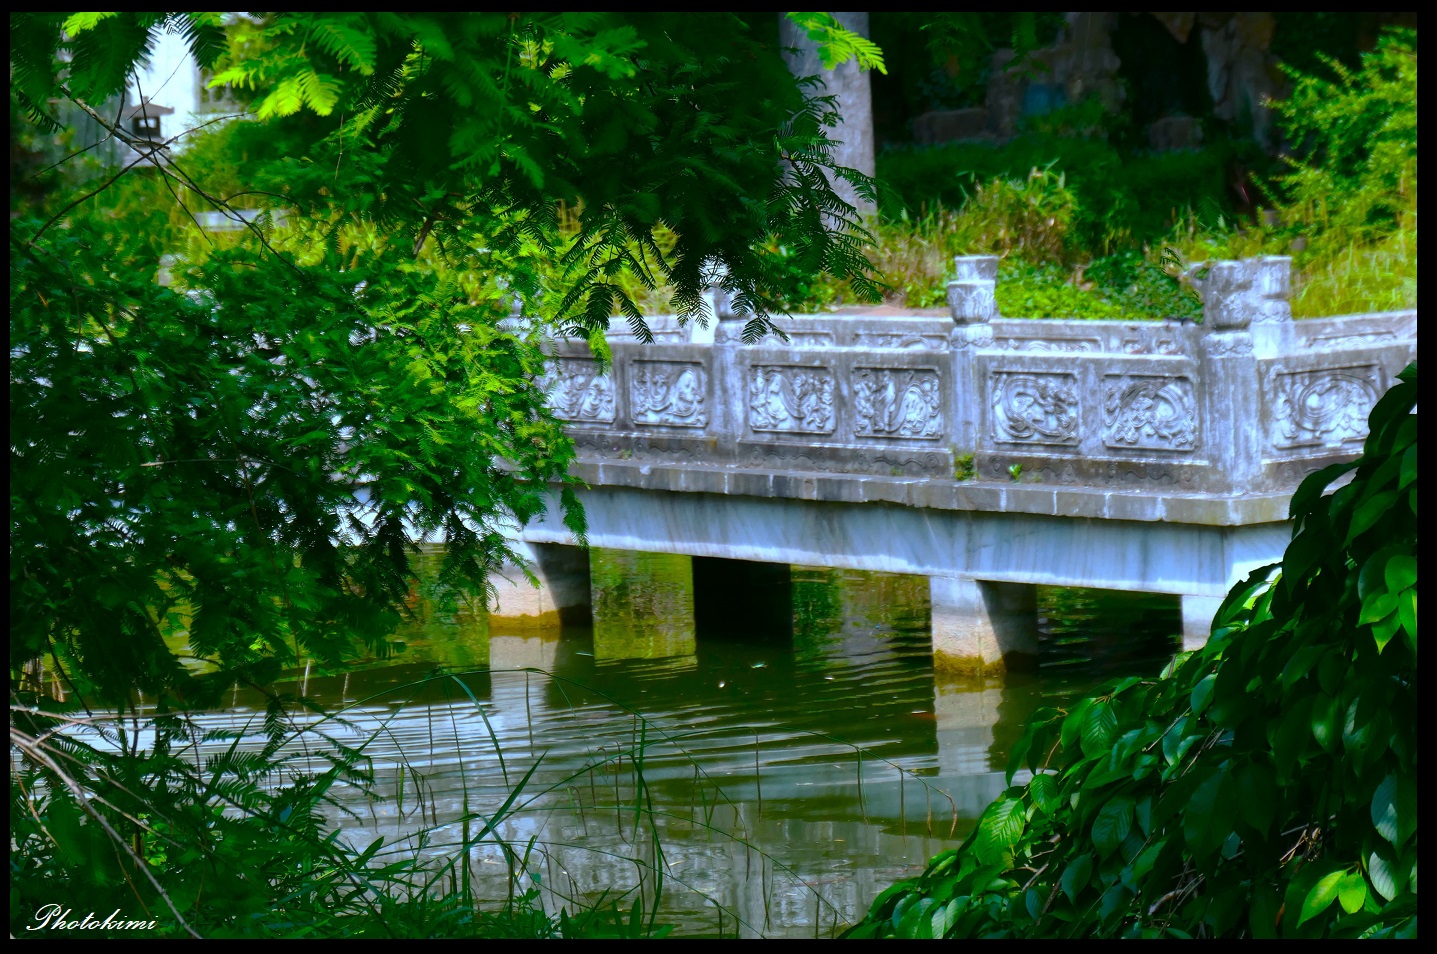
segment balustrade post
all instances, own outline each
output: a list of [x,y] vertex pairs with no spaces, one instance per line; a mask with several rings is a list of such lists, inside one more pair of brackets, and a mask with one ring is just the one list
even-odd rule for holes
[[1214,489],[1236,495],[1260,489],[1266,428],[1260,418],[1264,404],[1261,398],[1258,358],[1285,350],[1291,342],[1290,258],[1275,256],[1214,263],[1204,280],[1193,282],[1203,299],[1202,384],[1207,394],[1206,411]]
[[983,397],[982,382],[978,381],[974,349],[992,345],[993,339],[992,320],[999,317],[996,295],[998,257],[989,255],[955,256],[955,278],[947,285],[947,297],[955,327],[949,334],[950,353],[953,364],[953,391],[950,404],[950,418],[953,422],[954,449],[958,454],[975,453],[979,445],[980,410]]
[[747,392],[739,350],[744,347],[741,334],[749,316],[734,314],[728,296],[719,289],[714,294],[713,342],[710,347],[714,402],[717,413],[711,420],[708,433],[715,441],[715,451],[720,458],[732,459],[737,455],[738,445],[744,434]]

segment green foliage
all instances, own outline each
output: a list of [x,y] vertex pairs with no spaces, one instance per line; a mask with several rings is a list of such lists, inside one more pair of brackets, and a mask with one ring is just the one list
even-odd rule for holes
[[[163,29],[179,33],[216,78],[255,93],[257,121],[238,121],[145,168],[61,188],[11,215],[12,483],[24,500],[12,510],[12,664],[54,651],[85,692],[121,704],[134,689],[203,701],[163,640],[181,630],[206,664],[253,682],[305,655],[335,662],[356,645],[376,645],[413,580],[409,562],[417,538],[442,535],[451,543],[446,579],[475,596],[508,550],[499,524],[523,523],[541,511],[549,483],[562,480],[572,447],[542,402],[540,332],[557,328],[596,336],[617,312],[648,336],[634,297],[666,288],[683,317],[703,313],[702,288],[718,279],[759,334],[774,302],[791,300],[794,276],[836,272],[854,297],[872,296],[859,232],[829,184],[833,100],[804,98],[775,48],[728,14],[288,14],[51,14],[12,14],[12,113],[51,122],[54,99],[87,110],[117,90]],[[265,210],[246,232],[214,239],[194,219],[240,196]],[[174,290],[153,283],[160,256],[173,260]],[[503,324],[517,295],[525,304],[525,332]],[[829,31],[825,41],[839,57],[848,34]],[[569,522],[582,530],[581,516],[566,495]]]
[[[421,248],[429,240],[461,249],[478,233],[488,249],[513,250],[524,236],[550,243],[556,202],[580,209],[580,232],[563,256],[568,288],[547,306],[549,318],[592,333],[618,312],[645,333],[642,316],[618,276],[633,275],[647,288],[670,284],[673,309],[685,319],[703,314],[702,290],[713,279],[724,285],[738,314],[752,314],[751,337],[767,330],[777,265],[765,249],[770,238],[796,255],[807,273],[832,272],[864,297],[875,299],[855,210],[834,193],[829,176],[845,179],[869,197],[872,183],[854,170],[835,168],[824,128],[837,120],[833,98],[804,98],[774,45],[751,35],[738,16],[689,12],[666,14],[283,14],[235,23],[232,48],[212,81],[258,92],[257,116],[307,122],[318,133],[271,172],[284,202],[305,216],[323,218],[335,211],[362,214]],[[36,103],[72,94],[97,99],[120,87],[125,71],[151,40],[154,18],[121,12],[58,44],[62,13],[22,20],[31,48],[11,52],[19,90]],[[661,225],[676,236],[672,250],[661,251],[652,236]],[[827,50],[841,57],[846,34],[828,32]],[[59,80],[63,51],[70,53],[68,81]],[[316,126],[304,117],[339,118]],[[87,76],[84,95],[70,85]],[[853,51],[872,63],[872,50]]]
[[[1204,650],[1179,657],[1159,680],[1126,678],[1062,711],[1039,710],[1013,754],[1008,777],[1025,767],[1034,775],[990,805],[965,843],[934,858],[923,875],[885,889],[850,937],[1138,936],[1415,937],[1417,896],[1416,365],[1373,408],[1364,455],[1356,462],[1328,467],[1305,480],[1291,502],[1296,531],[1280,565],[1256,571],[1227,595]],[[1348,473],[1353,480],[1330,494],[1323,492]]]
[[[1213,208],[1232,217],[1227,184],[1231,162],[1240,155],[1248,159],[1247,148],[1219,140],[1198,151],[1129,156],[1101,138],[1067,136],[1043,130],[1021,134],[1005,144],[957,143],[920,149],[889,149],[877,156],[877,177],[885,188],[880,193],[880,211],[894,219],[905,209],[912,215],[937,205],[958,209],[974,194],[974,186],[998,178],[1018,181],[1036,167],[1064,177],[1074,201],[1073,242],[1093,256],[1138,246],[1165,235],[1188,208]],[[1081,117],[1065,120],[1061,116],[1051,121],[1083,122]]]
[[1171,239],[1191,260],[1261,254],[1291,254],[1294,258],[1294,313],[1300,317],[1415,307],[1417,276],[1417,76],[1415,31],[1395,28],[1383,34],[1374,50],[1361,56],[1361,68],[1352,70],[1335,60],[1325,60],[1332,79],[1288,69],[1293,81],[1293,96],[1276,104],[1284,130],[1296,149],[1285,174],[1274,180],[1271,218],[1239,232],[1226,223],[1198,228],[1186,223]]
[[818,46],[823,67],[830,70],[851,59],[855,60],[861,70],[875,69],[886,74],[881,48],[866,37],[848,30],[829,12],[790,12],[785,15],[806,32],[808,38]]
[[[510,555],[497,521],[525,522],[544,509],[547,483],[562,480],[572,449],[535,381],[544,363],[536,342],[499,328],[504,312],[468,302],[454,279],[417,266],[395,252],[339,256],[322,247],[318,261],[304,267],[253,242],[213,253],[185,277],[188,293],[155,285],[152,270],[95,222],[82,219],[38,248],[11,239],[12,666],[54,652],[87,696],[122,704],[135,689],[203,704],[203,694],[164,642],[182,605],[193,609],[187,636],[192,652],[238,679],[260,683],[304,655],[336,662],[357,644],[375,646],[391,629],[409,587],[416,539],[443,533],[450,545],[442,577],[482,595],[488,574]],[[582,531],[579,512],[565,497],[571,524]]]

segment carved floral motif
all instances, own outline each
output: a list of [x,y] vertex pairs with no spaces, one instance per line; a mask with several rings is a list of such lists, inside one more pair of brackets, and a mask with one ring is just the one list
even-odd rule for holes
[[775,366],[755,366],[750,369],[748,394],[749,398],[748,422],[752,430],[818,434],[831,434],[834,429],[834,378],[830,369]]
[[1107,447],[1164,449],[1192,452],[1197,447],[1198,427],[1192,381],[1182,377],[1134,377],[1115,375],[1105,378],[1106,393],[1104,421],[1104,442]]
[[709,422],[706,407],[707,375],[700,364],[641,361],[634,361],[630,367],[630,399],[634,424],[649,426],[663,425],[702,428]]
[[556,417],[562,420],[577,423],[613,423],[615,419],[615,397],[612,379],[607,375],[598,374],[592,361],[584,360],[558,359],[554,361],[539,383],[548,395],[549,403]]
[[994,440],[1008,442],[1051,444],[1075,444],[1077,440],[1079,405],[1076,376],[1064,373],[999,371],[992,374],[990,381],[990,405],[993,410]]
[[1275,379],[1274,415],[1275,419],[1274,445],[1280,448],[1319,445],[1335,446],[1346,442],[1362,440],[1368,435],[1366,420],[1380,393],[1378,371],[1375,365],[1279,374]]
[[868,437],[938,439],[943,435],[944,419],[941,407],[942,393],[937,372],[929,369],[896,369],[854,368],[854,382],[855,436]]

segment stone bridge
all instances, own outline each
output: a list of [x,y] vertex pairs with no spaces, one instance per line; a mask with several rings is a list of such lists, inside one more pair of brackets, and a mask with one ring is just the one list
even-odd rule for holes
[[[1220,597],[1252,568],[1279,560],[1289,536],[1288,501],[1303,475],[1360,451],[1370,408],[1415,354],[1415,310],[1293,321],[1289,303],[1290,259],[1275,257],[1216,263],[1202,284],[1203,322],[1003,319],[996,313],[996,258],[961,257],[948,292],[951,317],[825,314],[781,321],[789,340],[740,341],[742,322],[723,312],[707,329],[656,318],[648,345],[619,330],[609,333],[613,367],[601,375],[584,343],[556,340],[546,382],[553,407],[576,441],[591,545],[774,565],[811,565],[929,576],[935,653],[957,668],[994,668],[1036,651],[1035,584],[1054,584],[1164,593],[1181,597],[1185,646],[1201,645]],[[589,598],[582,554],[556,518],[523,529],[545,588],[536,594],[500,586],[500,615],[576,606]],[[742,607],[741,582],[729,606]]]

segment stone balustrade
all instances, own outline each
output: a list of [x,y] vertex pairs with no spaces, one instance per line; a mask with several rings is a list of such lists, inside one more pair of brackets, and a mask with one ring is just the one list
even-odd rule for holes
[[642,344],[624,331],[609,334],[614,366],[601,375],[583,342],[556,342],[547,384],[555,413],[568,423],[584,459],[799,473],[952,479],[959,473],[990,481],[1061,488],[1150,489],[1163,493],[1240,495],[1291,490],[1304,474],[1360,450],[1368,410],[1415,353],[1415,311],[1293,321],[1288,303],[1288,258],[1219,262],[1202,283],[1204,322],[1002,319],[995,303],[996,258],[958,258],[958,278],[948,286],[952,317],[812,315],[780,320],[788,338],[743,344],[738,320],[720,320],[707,343],[669,317],[652,321],[654,343]]
[[[602,373],[583,342],[555,341],[545,383],[554,413],[570,425],[592,545],[776,565],[822,565],[929,577],[935,656],[956,668],[997,668],[1036,653],[1035,585],[1067,585],[1179,595],[1186,647],[1202,644],[1221,596],[1252,569],[1277,561],[1291,534],[1286,523],[1289,498],[1304,474],[1360,452],[1368,411],[1415,354],[1415,310],[1294,322],[1289,304],[1289,259],[1268,258],[1216,263],[1196,286],[1204,300],[1203,322],[1004,319],[998,315],[996,258],[958,258],[949,292],[950,316],[808,315],[780,320],[787,337],[743,343],[740,321],[725,315],[710,329],[654,318],[648,345],[621,330],[608,334],[613,365]],[[550,514],[521,529],[522,542],[552,564],[574,535]],[[556,607],[581,599],[580,572],[550,572],[535,558]]]

